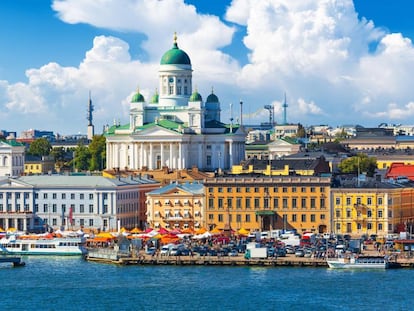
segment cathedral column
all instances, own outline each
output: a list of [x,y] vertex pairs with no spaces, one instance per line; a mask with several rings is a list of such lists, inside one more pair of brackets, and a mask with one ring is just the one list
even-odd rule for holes
[[149,164],[148,166],[150,170],[153,170],[153,145],[154,144],[150,143],[150,149],[149,160]]
[[143,165],[144,167],[144,162],[143,155],[144,157],[143,150],[143,144],[141,141],[140,145],[139,158],[139,164],[138,168],[141,169],[142,169]]
[[164,166],[165,166],[164,150],[164,143],[161,142],[160,146],[161,158],[161,165],[160,169],[161,168]]
[[173,145],[171,142],[169,145],[170,150],[169,151],[169,167],[172,169],[176,168],[175,167],[175,165],[173,157]]
[[176,168],[181,169],[183,168],[182,165],[183,151],[182,142],[179,142],[179,150],[178,163],[178,167]]
[[233,143],[234,142],[230,141],[229,146],[229,168],[231,169],[233,165]]

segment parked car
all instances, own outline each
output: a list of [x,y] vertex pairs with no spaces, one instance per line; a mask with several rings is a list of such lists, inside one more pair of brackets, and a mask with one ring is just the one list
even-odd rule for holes
[[305,253],[306,252],[302,249],[297,249],[295,252],[295,256],[298,257],[304,257]]
[[145,253],[148,255],[154,255],[157,249],[154,247],[151,247],[147,248],[147,249]]

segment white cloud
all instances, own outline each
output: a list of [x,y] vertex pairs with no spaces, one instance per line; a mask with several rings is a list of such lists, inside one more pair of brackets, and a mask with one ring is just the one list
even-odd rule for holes
[[[284,92],[288,97],[288,122],[327,124],[357,123],[369,126],[396,120],[411,123],[414,98],[411,91],[412,72],[414,72],[414,51],[412,42],[401,34],[389,33],[375,27],[374,22],[358,18],[351,0],[233,0],[225,15],[225,23],[216,16],[199,14],[194,6],[185,4],[183,0],[158,1],[148,0],[54,0],[53,7],[61,19],[69,24],[84,23],[101,29],[118,30],[140,33],[146,37],[144,41],[138,42],[146,60],[131,57],[128,43],[113,36],[97,36],[78,67],[66,67],[52,62],[40,67],[26,70],[27,83],[10,84],[0,80],[0,122],[4,124],[7,117],[15,115],[33,122],[28,127],[46,126],[44,115],[48,116],[48,128],[64,131],[85,131],[88,92],[91,90],[95,109],[94,118],[97,124],[112,123],[114,118],[128,123],[129,97],[138,88],[148,101],[158,86],[158,66],[161,55],[172,46],[173,31],[178,32],[178,45],[190,55],[194,71],[193,82],[205,99],[213,86],[222,103],[222,121],[229,120],[229,105],[243,99],[244,112],[257,122],[267,121],[268,114],[262,107],[273,102],[275,109],[275,118],[278,122],[283,114],[282,104]],[[242,28],[247,30],[243,42],[248,51],[248,63],[241,65],[232,55],[238,54],[229,48],[238,37],[233,35]],[[233,115],[236,120],[239,112],[234,106]]]

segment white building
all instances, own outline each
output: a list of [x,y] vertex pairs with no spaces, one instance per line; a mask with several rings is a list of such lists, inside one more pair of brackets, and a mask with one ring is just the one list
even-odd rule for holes
[[0,140],[0,176],[20,176],[24,171],[24,160],[25,148],[24,144],[17,142],[14,140]]
[[144,178],[128,178],[112,179],[99,176],[87,176],[39,175],[5,179],[0,181],[0,226],[4,229],[15,228],[21,231],[41,231],[51,227],[55,230],[62,228],[78,230],[82,228],[118,231],[122,227],[133,228],[146,221],[138,219],[140,214],[145,214],[145,193],[159,187],[157,182]]
[[191,94],[193,87],[191,62],[189,57],[183,50],[179,49],[175,36],[173,47],[162,56],[159,72],[159,94],[157,91],[148,103],[139,91],[132,97],[130,108],[130,123],[126,125],[115,125],[108,129],[105,134],[107,142],[107,169],[120,169],[139,170],[145,168],[152,170],[168,167],[172,169],[183,169],[197,167],[201,170],[210,171],[230,168],[244,159],[245,134],[242,125],[225,124],[220,122],[220,103],[218,97],[212,92],[204,102],[201,95],[196,91]]

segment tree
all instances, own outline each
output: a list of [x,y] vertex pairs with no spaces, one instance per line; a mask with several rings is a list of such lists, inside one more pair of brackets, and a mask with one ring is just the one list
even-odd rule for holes
[[306,138],[307,134],[305,128],[299,123],[298,125],[298,129],[296,135],[297,138]]
[[93,171],[98,170],[103,170],[106,159],[106,140],[105,136],[101,135],[95,135],[89,145],[90,159],[90,163],[89,170]]
[[375,173],[377,167],[376,158],[374,157],[369,157],[365,154],[360,153],[355,156],[348,158],[344,160],[339,163],[338,168],[344,173],[356,173],[354,174],[362,173],[366,173],[368,177],[373,177]]
[[49,155],[52,148],[50,142],[45,138],[39,138],[35,140],[34,140],[30,145],[28,153],[35,156],[44,156]]
[[78,170],[82,171],[87,170],[89,169],[90,159],[90,153],[88,147],[86,147],[82,142],[77,145],[74,151],[74,156],[72,165]]

